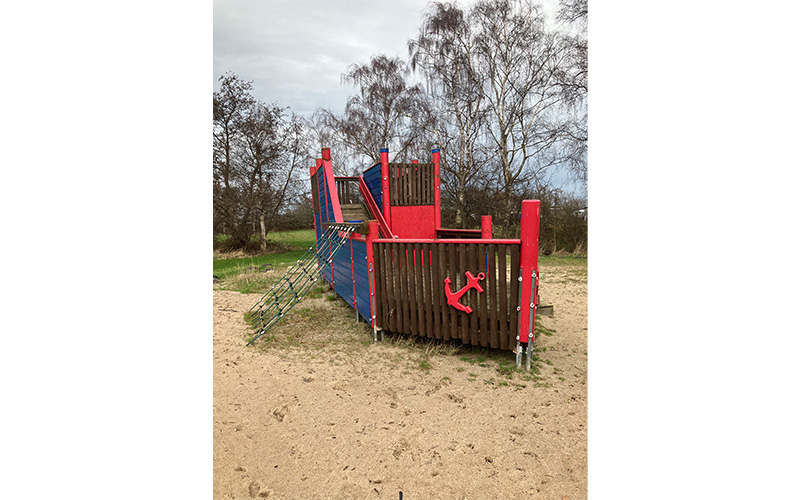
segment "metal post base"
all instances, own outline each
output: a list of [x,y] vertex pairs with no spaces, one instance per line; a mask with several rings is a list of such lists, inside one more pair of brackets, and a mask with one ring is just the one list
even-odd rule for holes
[[526,371],[530,372],[531,368],[532,354],[532,342],[529,342],[527,346],[526,353]]

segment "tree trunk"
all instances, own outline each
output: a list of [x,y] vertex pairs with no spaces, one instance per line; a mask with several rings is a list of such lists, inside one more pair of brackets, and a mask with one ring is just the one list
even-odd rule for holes
[[262,213],[259,218],[260,223],[261,237],[261,248],[262,252],[266,252],[267,248],[267,239],[266,241],[267,234],[264,214]]

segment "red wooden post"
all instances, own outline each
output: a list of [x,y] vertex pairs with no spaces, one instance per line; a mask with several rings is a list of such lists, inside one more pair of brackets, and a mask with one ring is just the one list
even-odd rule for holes
[[353,253],[353,237],[352,233],[349,239],[350,250],[351,270],[353,288],[353,307],[356,311],[356,323],[358,320],[358,311],[356,303],[356,288],[355,271],[355,267]]
[[[310,180],[312,183],[316,181],[313,177],[317,170],[317,166],[312,166],[314,167],[309,167]],[[319,234],[316,222],[316,216],[314,216],[314,220],[315,240],[317,239]],[[317,194],[317,203],[319,203],[319,194],[317,189],[316,192],[312,185],[312,195],[315,191]],[[314,212],[313,199],[312,201],[312,214]],[[316,246],[316,241],[315,244]]]
[[[327,204],[322,198],[321,192],[320,195],[320,214],[322,218],[323,208],[324,205],[324,210],[326,223],[329,220],[327,208]],[[318,157],[315,161],[316,163],[315,172],[319,172],[323,164],[323,159]],[[322,174],[324,176],[324,169]],[[317,180],[319,183],[319,176]],[[327,188],[326,191],[327,193]]]
[[534,338],[535,303],[536,289],[538,285],[538,243],[540,216],[540,200],[523,200],[522,205],[520,239],[520,269],[521,283],[519,331],[519,342],[524,343],[532,342]]
[[481,216],[481,239],[492,239],[492,219],[491,215]]
[[434,232],[441,228],[441,204],[440,181],[440,148],[432,149],[432,161],[434,165],[434,204],[435,202],[434,211]]
[[328,215],[333,215],[334,220],[332,221],[329,217],[329,222],[336,222],[340,223],[343,222],[335,180],[332,167],[330,152],[330,148],[322,148],[322,162],[324,166],[323,170],[328,188],[334,213]]
[[379,231],[379,223],[376,221],[370,221],[368,224],[368,231],[366,237],[366,244],[368,275],[369,295],[370,305],[370,324],[373,329],[374,340],[377,341],[376,330],[375,332],[376,322],[376,307],[375,288],[374,263],[373,240],[380,238]]
[[390,230],[392,229],[390,194],[389,152],[388,148],[382,148],[380,151],[381,175],[382,203],[382,210],[383,216]]

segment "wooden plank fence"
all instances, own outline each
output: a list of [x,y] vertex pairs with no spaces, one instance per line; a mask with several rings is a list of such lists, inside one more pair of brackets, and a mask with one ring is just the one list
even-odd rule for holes
[[391,206],[407,206],[434,205],[435,201],[434,176],[434,163],[390,163],[389,167],[391,202]]
[[[516,344],[519,292],[520,244],[503,240],[488,240],[456,242],[396,242],[388,240],[375,240],[374,253],[376,284],[377,326],[383,329],[422,337],[448,340],[458,339],[467,344],[503,349],[513,349]],[[449,277],[451,292],[456,293],[467,285],[466,271],[476,276],[484,272],[484,279],[478,282],[484,291],[480,294],[476,288],[470,288],[458,302],[473,309],[470,314],[447,304],[445,279]]]

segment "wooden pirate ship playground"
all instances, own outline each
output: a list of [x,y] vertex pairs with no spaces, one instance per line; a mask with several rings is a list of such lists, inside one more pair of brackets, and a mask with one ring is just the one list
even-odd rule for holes
[[459,340],[465,344],[515,351],[517,368],[523,365],[530,370],[539,284],[538,251],[540,204],[538,200],[522,201],[519,239],[493,239],[491,216],[481,216],[481,230],[441,228],[440,149],[433,149],[431,163],[390,163],[388,149],[380,149],[380,161],[356,177],[334,176],[329,148],[325,148],[310,171],[316,243],[251,309],[257,331],[251,344],[276,323],[305,295],[321,276],[373,329],[373,340],[382,339],[385,331],[432,339]]

